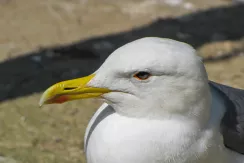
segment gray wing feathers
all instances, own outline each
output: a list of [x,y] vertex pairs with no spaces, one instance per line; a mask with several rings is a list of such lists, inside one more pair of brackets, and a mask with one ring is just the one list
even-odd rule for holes
[[221,128],[224,140],[225,146],[239,153],[240,153],[244,154],[244,90],[234,88],[220,84],[210,81],[209,83],[210,87],[216,89],[223,99],[225,108],[225,113],[221,123]]

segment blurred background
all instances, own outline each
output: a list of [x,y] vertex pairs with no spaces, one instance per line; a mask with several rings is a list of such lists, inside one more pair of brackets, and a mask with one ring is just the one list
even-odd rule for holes
[[170,38],[188,43],[195,47],[200,55],[204,58],[205,65],[211,80],[239,88],[244,88],[244,7],[243,0],[109,0],[0,0],[0,106],[0,163],[85,163],[83,151],[83,141],[84,131],[89,120],[101,101],[95,100],[88,100],[76,101],[59,105],[52,105],[39,108],[38,103],[41,93],[49,86],[59,81],[87,75],[97,69],[112,51],[124,44],[142,37],[153,36]]

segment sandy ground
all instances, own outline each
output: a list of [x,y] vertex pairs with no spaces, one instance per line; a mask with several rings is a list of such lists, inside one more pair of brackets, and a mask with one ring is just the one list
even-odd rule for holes
[[41,92],[50,85],[58,81],[86,75],[95,70],[113,50],[127,42],[146,36],[152,36],[167,37],[187,42],[194,46],[205,60],[205,65],[211,80],[236,87],[244,88],[244,59],[243,55],[244,49],[244,5],[235,6],[228,0],[130,0],[41,0],[0,0],[0,84],[0,157],[0,162],[45,163],[68,163],[85,162],[83,151],[83,139],[84,131],[89,119],[101,102],[96,100],[77,101],[61,105],[53,105],[38,109],[38,102]]

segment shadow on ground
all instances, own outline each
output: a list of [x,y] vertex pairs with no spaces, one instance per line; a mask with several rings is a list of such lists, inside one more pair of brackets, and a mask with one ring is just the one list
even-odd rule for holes
[[126,43],[137,39],[143,37],[149,36],[164,37],[186,42],[192,45],[196,48],[200,47],[206,43],[225,40],[237,40],[244,36],[244,5],[237,5],[234,6],[215,8],[186,15],[176,18],[172,18],[160,19],[147,25],[128,31],[105,36],[92,38],[87,40],[83,40],[66,45],[55,47],[42,48],[37,51],[30,53],[18,58],[10,59],[0,63],[0,74],[1,78],[0,83],[0,102],[6,100],[15,98],[33,93],[42,91],[52,84],[61,80],[73,78],[89,74],[96,70],[111,52],[120,46]]

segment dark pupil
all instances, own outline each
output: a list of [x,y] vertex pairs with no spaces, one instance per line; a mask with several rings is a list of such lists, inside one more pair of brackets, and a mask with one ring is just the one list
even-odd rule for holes
[[146,72],[139,72],[139,74],[138,72],[136,76],[141,79],[147,79],[148,78],[150,74]]

